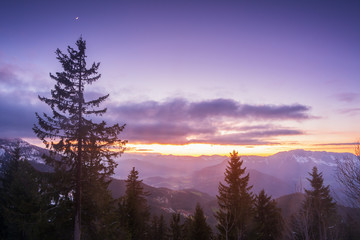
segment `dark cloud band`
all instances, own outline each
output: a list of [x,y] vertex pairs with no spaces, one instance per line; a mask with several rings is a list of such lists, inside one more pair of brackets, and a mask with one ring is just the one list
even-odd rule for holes
[[308,113],[310,107],[298,104],[290,105],[256,105],[242,104],[231,99],[216,99],[207,101],[189,102],[184,99],[175,99],[161,103],[152,101],[122,105],[120,105],[113,109],[113,113],[122,116],[132,118],[145,118],[149,120],[154,119],[161,119],[166,121],[170,121],[174,120],[179,121],[194,120],[219,117],[234,118],[248,118],[264,120],[299,120],[308,119],[311,117]]
[[[174,99],[164,102],[149,101],[138,103],[128,103],[121,105],[107,105],[109,112],[102,117],[110,124],[118,122],[127,124],[122,138],[127,139],[131,143],[141,143],[178,144],[201,143],[229,145],[265,145],[277,143],[276,137],[288,135],[299,135],[304,133],[300,131],[280,126],[275,127],[271,123],[276,121],[277,125],[282,120],[302,120],[310,118],[308,113],[309,107],[298,104],[292,105],[256,105],[242,104],[231,99],[217,99],[205,101],[191,102],[185,99]],[[0,121],[1,136],[14,137],[29,137],[33,136],[31,128],[35,121],[35,112],[41,113],[48,110],[45,104],[30,105],[20,101],[15,102],[1,95],[0,109],[3,115]],[[269,124],[250,124],[250,121],[254,123],[265,120]],[[240,122],[242,127],[237,126]]]

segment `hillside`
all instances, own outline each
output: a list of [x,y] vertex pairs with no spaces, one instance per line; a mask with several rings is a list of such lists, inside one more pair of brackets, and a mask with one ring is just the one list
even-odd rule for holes
[[[253,191],[256,193],[263,189],[270,195],[274,197],[278,197],[300,191],[309,186],[306,179],[313,166],[317,166],[319,170],[323,173],[325,185],[330,185],[332,190],[338,198],[342,198],[341,188],[334,177],[336,169],[336,161],[351,158],[355,158],[355,154],[347,153],[316,152],[300,150],[295,150],[286,152],[280,152],[271,156],[266,157],[254,156],[242,156],[241,158],[244,162],[243,166],[247,167],[247,172],[250,173],[250,185],[253,185]],[[115,169],[114,178],[125,179],[130,170],[134,167],[138,170],[145,183],[154,187],[164,187],[176,190],[191,188],[208,194],[212,196],[216,195],[219,182],[223,181],[224,173],[227,163],[227,158],[223,156],[203,156],[197,157],[167,156],[152,154],[146,155],[126,153],[116,160],[119,166]],[[47,150],[31,145],[22,140],[16,139],[11,140],[5,139],[0,139],[0,159],[8,157],[10,152],[19,140],[22,147],[22,154],[28,159],[39,169],[44,167],[41,155],[47,152]],[[47,167],[41,171],[50,171]]]
[[[281,152],[267,157],[253,156],[242,156],[241,158],[244,162],[243,166],[247,168],[247,172],[250,173],[250,184],[254,186],[252,190],[256,193],[263,189],[269,194],[276,197],[301,191],[309,187],[307,179],[313,167],[316,166],[323,174],[325,185],[330,185],[332,191],[339,201],[343,197],[341,187],[336,180],[335,176],[337,163],[335,162],[351,158],[356,158],[355,154],[347,153],[317,152],[301,150],[292,150],[294,151]],[[153,186],[162,187],[164,186],[179,189],[182,187],[194,188],[207,193],[213,196],[217,194],[218,183],[224,179],[224,173],[227,163],[227,159],[222,156],[222,161],[212,166],[205,167],[199,170],[195,170],[191,173],[187,172],[181,177],[174,177],[154,176],[143,181]]]
[[[302,190],[291,185],[292,181],[285,177],[290,173],[283,173],[278,169],[285,169],[295,175],[294,180],[303,171],[304,173],[314,165],[321,167],[325,170],[324,176],[331,177],[336,166],[334,164],[336,158],[352,157],[354,155],[348,154],[338,154],[322,152],[309,152],[297,150],[278,154],[268,157],[253,157],[247,156],[243,157],[244,163],[250,175],[250,184],[253,185],[253,192],[257,192],[264,188],[266,192],[275,198],[285,220],[289,221],[290,217],[300,208],[304,198],[304,194],[295,191]],[[216,198],[218,182],[223,180],[227,160],[220,161],[220,163],[205,167],[192,172],[186,172],[183,176],[173,177],[169,177],[155,176],[146,178],[143,185],[145,191],[149,193],[147,200],[151,210],[152,214],[164,214],[166,220],[168,220],[173,212],[180,212],[183,218],[193,213],[197,202],[201,204],[207,217],[209,223],[213,228],[216,223],[214,213],[218,207]],[[41,155],[47,153],[47,150],[31,145],[26,142],[19,139],[8,140],[6,139],[0,139],[0,163],[7,160],[10,156],[12,150],[20,143],[22,156],[28,159],[35,168],[41,171],[51,171],[51,168],[44,164]],[[339,216],[352,228],[348,231],[355,236],[360,235],[354,226],[358,226],[360,216],[360,212],[351,208],[340,206],[338,207]],[[151,172],[159,174],[163,171],[168,171],[175,170],[169,166],[160,166],[151,162],[146,162],[146,158],[141,160],[134,160],[122,161],[129,164],[121,167],[130,167],[132,162],[141,166],[154,169],[146,169],[149,176]],[[124,195],[125,189],[125,181],[119,179],[113,178],[109,188],[112,192],[114,198],[116,199]],[[204,164],[208,164],[211,162],[203,162],[197,166],[199,167]],[[143,178],[142,172],[140,170],[140,178]],[[219,159],[212,159],[215,163]],[[160,187],[165,184],[168,187]],[[145,184],[149,182],[152,186]],[[276,176],[270,175],[271,172]],[[298,171],[295,170],[297,165]],[[189,166],[192,162],[188,162]],[[169,174],[169,172],[162,175]]]
[[[204,210],[210,224],[215,225],[215,219],[213,215],[213,210],[217,207],[216,198],[194,189],[173,190],[166,188],[157,188],[144,184],[143,183],[144,190],[149,193],[147,200],[153,214],[164,214],[167,219],[169,219],[172,213],[178,212],[181,213],[182,217],[186,217],[192,214],[195,208],[196,203],[200,203]],[[50,167],[46,166],[41,158],[42,154],[46,154],[48,151],[44,149],[31,145],[20,139],[13,139],[9,140],[5,139],[0,139],[0,165],[3,161],[7,161],[11,157],[11,153],[18,144],[19,142],[21,149],[21,153],[23,157],[28,159],[31,165],[40,171],[51,171]],[[125,194],[125,181],[113,178],[109,188],[111,190],[112,194],[115,199],[119,198]],[[142,172],[140,172],[140,177],[142,177]]]
[[[208,219],[209,223],[215,225],[216,222],[214,217],[213,210],[217,207],[217,203],[215,198],[205,193],[192,189],[186,189],[177,191],[166,188],[155,188],[145,184],[142,184],[143,188],[149,195],[146,197],[152,213],[157,215],[164,214],[168,219],[172,213],[179,212],[184,218],[194,213],[196,203],[200,203],[200,205],[204,208],[204,212]],[[113,197],[118,198],[124,195],[125,191],[125,181],[123,180],[113,179],[109,187],[112,192]]]
[[301,207],[301,205],[305,199],[305,194],[301,193],[295,193],[283,196],[282,196],[276,199],[277,205],[281,210],[283,217],[285,220],[286,221],[290,220],[290,217],[297,212]]
[[[250,176],[249,184],[254,186],[252,190],[254,193],[258,193],[264,188],[266,192],[274,197],[277,197],[294,192],[294,186],[292,186],[288,183],[273,176],[266,174],[254,169],[246,169]],[[218,188],[219,182],[224,182],[224,174],[227,164],[227,159],[220,164],[214,166],[208,167],[194,173],[191,181],[196,189],[206,192],[214,196],[218,193]]]

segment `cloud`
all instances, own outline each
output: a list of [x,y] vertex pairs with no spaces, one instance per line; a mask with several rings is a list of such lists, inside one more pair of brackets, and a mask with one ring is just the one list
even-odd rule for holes
[[15,65],[4,63],[0,61],[0,111],[1,115],[0,120],[0,137],[7,137],[11,138],[20,137],[34,137],[35,135],[32,130],[33,125],[36,121],[35,112],[47,112],[46,105],[41,103],[38,99],[38,93],[39,89],[45,89],[46,85],[41,81],[44,80],[36,70],[23,68]]
[[220,116],[233,117],[237,115],[240,109],[239,110],[240,107],[238,103],[233,100],[227,99],[214,99],[214,100],[191,103],[190,102],[188,109],[188,114],[193,117],[198,118],[215,117]]
[[355,146],[359,144],[358,142],[346,142],[344,143],[329,143],[319,144],[315,144],[315,146],[347,146],[352,145],[350,146]]
[[300,120],[309,118],[307,112],[309,109],[309,107],[302,105],[297,104],[293,105],[256,105],[242,104],[230,99],[214,99],[214,100],[198,102],[193,103],[189,104],[189,115],[196,118],[217,117],[249,118],[262,119],[295,119]]
[[[167,144],[182,144],[197,143],[243,145],[266,145],[278,143],[277,137],[291,135],[300,135],[304,132],[279,125],[282,120],[305,120],[311,118],[309,114],[309,107],[300,104],[290,105],[257,105],[243,104],[231,99],[217,99],[192,102],[182,98],[178,98],[162,102],[148,101],[138,103],[130,102],[118,105],[104,103],[99,107],[108,107],[108,112],[101,118],[110,124],[114,123],[127,124],[124,133],[119,137],[129,140],[129,143],[139,143],[148,144],[152,143]],[[30,92],[21,92],[1,93],[0,98],[0,110],[4,117],[0,119],[0,133],[2,137],[34,137],[31,127],[36,123],[35,113],[49,112],[49,107],[38,100],[31,104],[31,99],[36,99],[37,94]],[[90,92],[87,96],[99,96],[98,92]],[[275,120],[278,126],[272,125]]]
[[18,78],[15,73],[16,71],[15,67],[11,65],[4,65],[0,66],[0,81],[1,85],[14,85],[19,83],[18,80]]
[[307,113],[310,109],[309,107],[302,105],[298,104],[292,105],[249,105],[246,104],[241,106],[239,115],[241,116],[259,119],[285,120],[299,120],[308,119],[311,117]]
[[346,93],[341,93],[334,96],[340,101],[348,103],[356,101],[359,96],[359,94],[358,93],[350,92],[344,92]]
[[[274,144],[278,136],[299,135],[304,134],[302,131],[291,129],[281,126],[275,126],[271,123],[275,121],[278,123],[284,120],[300,121],[312,118],[309,114],[310,107],[298,104],[290,105],[258,105],[242,104],[231,99],[216,99],[203,101],[191,102],[182,98],[168,100],[163,102],[151,101],[147,101],[136,103],[130,102],[115,106],[109,106],[109,114],[114,122],[120,119],[127,124],[124,134],[125,138],[134,143],[184,144],[193,143],[225,144],[236,145],[249,145]],[[268,124],[258,124],[265,121]]]
[[209,128],[202,128],[200,127],[194,128],[188,125],[173,123],[167,123],[145,124],[129,123],[126,128],[124,132],[124,138],[129,139],[133,143],[148,143],[171,144],[185,144],[190,142],[186,139],[190,135],[213,134],[215,129]]
[[173,121],[177,119],[177,121],[181,120],[182,121],[187,118],[188,104],[185,100],[181,99],[176,99],[171,101],[163,103],[159,103],[154,101],[149,101],[138,103],[133,103],[129,102],[123,105],[117,106],[113,106],[109,109],[113,115],[123,118],[131,120],[151,122],[153,121],[158,122],[160,121],[163,122]]
[[149,101],[137,103],[129,103],[112,108],[112,114],[131,119],[145,119],[148,121],[156,120],[169,121],[183,121],[192,120],[201,121],[205,119],[222,118],[232,118],[266,120],[302,120],[312,118],[308,113],[310,107],[298,104],[290,105],[256,105],[242,104],[231,99],[217,99],[205,101],[193,102],[189,102],[184,99],[173,99],[162,103],[153,101]]
[[220,135],[212,135],[202,139],[193,139],[188,142],[195,143],[204,143],[224,145],[267,145],[280,144],[271,140],[271,137],[275,137],[289,135],[299,135],[304,133],[298,130],[280,129],[273,129],[275,130],[256,131],[252,131],[240,133],[236,133]]
[[342,109],[338,111],[343,114],[356,115],[360,113],[360,108],[345,108],[347,109]]
[[0,110],[1,114],[0,121],[0,136],[3,137],[15,138],[16,137],[34,137],[35,135],[32,130],[33,125],[36,121],[35,112],[43,112],[44,109],[38,105],[33,105],[28,102],[21,101],[12,95],[0,94]]
[[49,92],[49,88],[55,83],[50,78],[47,73],[45,73],[38,69],[34,66],[28,65],[19,66],[2,62],[0,58],[0,93],[5,92],[19,92],[28,93],[32,92],[33,93],[43,91]]

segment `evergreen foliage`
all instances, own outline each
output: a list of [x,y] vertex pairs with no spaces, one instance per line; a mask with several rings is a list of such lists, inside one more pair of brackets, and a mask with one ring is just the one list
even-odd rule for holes
[[[98,109],[99,105],[107,99],[109,95],[102,96],[93,100],[86,100],[84,96],[85,92],[85,86],[94,83],[102,76],[98,73],[99,63],[93,63],[89,69],[86,65],[86,42],[81,38],[76,42],[77,50],[69,46],[66,55],[57,49],[56,54],[59,61],[62,65],[64,71],[49,75],[56,82],[50,98],[39,96],[39,99],[51,108],[52,115],[44,113],[42,116],[36,113],[38,124],[33,127],[35,133],[51,151],[51,155],[46,158],[46,162],[54,168],[59,178],[58,184],[63,196],[71,196],[70,199],[74,200],[75,206],[74,239],[80,240],[81,236],[81,230],[87,228],[86,237],[92,236],[99,226],[104,225],[103,215],[104,205],[110,202],[109,195],[106,191],[109,181],[108,177],[112,175],[116,166],[113,158],[122,152],[125,141],[120,140],[118,136],[125,127],[117,124],[109,127],[104,121],[96,123],[89,116],[102,116],[107,109]],[[96,185],[96,189],[90,185]],[[80,222],[83,217],[84,223]],[[101,192],[96,195],[97,190]],[[111,150],[116,147],[116,151]]]
[[212,239],[212,232],[211,227],[207,224],[205,215],[199,203],[197,203],[194,214],[186,219],[182,227],[183,231],[182,236],[184,237],[181,239],[192,240],[207,240]]
[[182,226],[182,239],[186,240],[190,240],[194,239],[192,237],[193,218],[192,216],[188,217],[187,217],[184,222]]
[[163,240],[168,239],[167,236],[167,226],[163,216],[161,213],[160,217],[159,217],[155,215],[152,217],[151,226],[149,231],[150,235],[150,240]]
[[312,172],[309,174],[311,178],[307,178],[311,185],[311,189],[305,191],[306,193],[306,197],[302,207],[298,215],[293,220],[294,234],[296,239],[319,239],[317,240],[336,239],[333,235],[337,235],[336,216],[336,204],[330,194],[329,186],[323,186],[323,180],[322,173],[319,173],[317,167],[313,167]]
[[126,183],[126,187],[125,196],[121,200],[119,204],[119,215],[120,223],[123,227],[122,234],[125,234],[127,239],[135,240],[140,239],[145,239],[148,234],[149,216],[150,218],[149,208],[145,197],[148,195],[144,190],[142,186],[142,180],[138,180],[138,171],[133,168],[127,178]]
[[203,210],[199,203],[197,203],[193,217],[192,222],[191,233],[192,239],[203,240],[208,240],[212,238],[212,232],[211,227],[207,224],[205,215],[204,214]]
[[281,214],[281,209],[277,208],[275,200],[271,199],[271,196],[267,196],[263,189],[256,197],[254,205],[254,219],[256,239],[261,240],[273,240],[281,238],[284,223]]
[[55,239],[52,233],[51,225],[47,212],[50,208],[50,200],[49,196],[45,190],[44,176],[33,168],[26,159],[21,159],[20,148],[18,147],[14,149],[12,158],[8,161],[3,163],[0,174],[0,206],[2,223],[1,221],[0,239]]
[[170,221],[169,228],[169,235],[171,240],[181,240],[182,238],[182,228],[183,228],[180,222],[180,214],[178,213],[173,213]]
[[217,228],[219,232],[219,238],[228,240],[231,239],[246,239],[250,229],[250,223],[253,213],[252,207],[254,199],[253,195],[251,191],[252,186],[248,186],[249,178],[249,174],[245,174],[246,168],[242,168],[243,161],[239,157],[237,152],[233,151],[230,155],[230,160],[228,161],[228,165],[225,171],[225,184],[219,182],[219,195],[217,195],[219,209],[215,215],[218,221]]

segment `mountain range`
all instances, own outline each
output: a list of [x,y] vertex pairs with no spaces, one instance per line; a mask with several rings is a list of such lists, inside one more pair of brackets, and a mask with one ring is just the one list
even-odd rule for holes
[[[321,152],[300,150],[281,152],[267,157],[259,156],[242,156],[243,166],[246,167],[246,172],[250,174],[250,185],[253,185],[253,192],[257,193],[262,189],[275,198],[288,194],[299,192],[303,192],[305,188],[309,187],[307,179],[312,168],[316,166],[323,175],[325,185],[330,185],[333,194],[339,202],[342,197],[342,190],[335,178],[337,162],[357,157],[353,154],[349,153]],[[146,185],[159,188],[162,187],[174,190],[193,189],[215,197],[218,191],[219,182],[224,181],[224,174],[229,158],[220,155],[195,157],[191,156],[180,156],[153,154],[143,154],[125,153],[115,161],[119,164],[113,177],[116,179],[125,179],[133,166],[139,171],[140,175]],[[20,139],[0,139],[0,162],[10,156],[12,150],[19,144],[21,148],[21,154],[26,158],[38,169],[42,171],[51,171],[51,168],[45,165],[41,156],[48,152],[46,149],[32,145]]]
[[[124,195],[126,187],[124,180],[133,166],[138,170],[143,181],[142,186],[148,194],[146,198],[152,215],[158,215],[163,214],[166,222],[170,222],[171,215],[176,212],[180,214],[183,222],[185,217],[193,214],[196,204],[200,203],[211,227],[215,229],[216,221],[214,214],[218,208],[216,196],[218,183],[223,180],[228,158],[223,156],[180,157],[176,156],[129,154],[124,154],[120,159],[116,159],[118,163],[115,176],[109,186],[113,196],[116,199]],[[334,176],[336,169],[336,162],[357,156],[349,153],[315,152],[300,150],[282,152],[267,157],[251,156],[243,156],[244,164],[246,171],[250,176],[250,183],[253,187],[252,191],[256,193],[263,189],[276,200],[286,224],[290,222],[291,216],[299,210],[305,197],[302,189],[307,187],[307,177],[313,166],[317,166],[324,176],[324,182],[331,185],[334,195],[339,188]],[[41,156],[49,152],[45,149],[34,146],[20,139],[0,139],[0,168],[3,161],[9,159],[14,148],[19,144],[21,148],[21,155],[28,160],[37,169],[41,171],[53,171],[50,167],[45,165]],[[360,233],[357,227],[360,222],[360,210],[338,205],[338,213],[351,231],[349,231],[357,240]]]
[[[250,174],[250,185],[253,185],[253,192],[257,193],[262,189],[275,198],[288,194],[300,192],[309,187],[307,179],[312,168],[316,166],[323,175],[325,185],[330,185],[334,195],[341,196],[341,188],[337,182],[335,177],[337,162],[352,158],[356,158],[355,154],[347,153],[322,152],[299,150],[291,150],[293,151],[281,152],[267,157],[257,156],[242,156],[243,164],[246,168],[246,172]],[[195,157],[189,156],[180,156],[153,154],[138,154],[126,153],[116,160],[118,166],[113,177],[117,179],[125,179],[132,168],[135,167],[139,172],[145,184],[158,188],[162,187],[174,190],[193,189],[203,192],[211,196],[215,197],[217,193],[219,182],[223,180],[228,158],[220,155]],[[42,171],[50,171],[49,167],[45,165],[41,157],[47,150],[30,144],[20,139],[0,139],[0,161],[10,156],[11,151],[19,142],[21,149],[22,155],[28,159],[36,168]]]
[[[330,185],[333,195],[338,198],[342,198],[342,192],[341,188],[336,180],[337,161],[342,161],[348,159],[356,158],[355,154],[347,153],[321,152],[300,150],[281,152],[267,157],[257,156],[242,156],[243,164],[250,176],[250,185],[253,185],[253,192],[257,193],[262,189],[274,197],[279,197],[283,195],[299,192],[304,192],[304,189],[309,188],[309,183],[307,179],[313,167],[316,166],[323,175],[325,185]],[[128,172],[134,167],[139,170],[140,174],[143,178],[145,183],[154,187],[164,187],[176,190],[191,188],[204,192],[212,196],[217,194],[219,182],[224,180],[224,174],[229,158],[222,156],[205,156],[197,157],[161,156],[128,154],[123,156],[118,160],[119,166],[116,171],[115,177],[120,178],[126,178]],[[195,160],[197,164],[195,167],[194,162]]]

